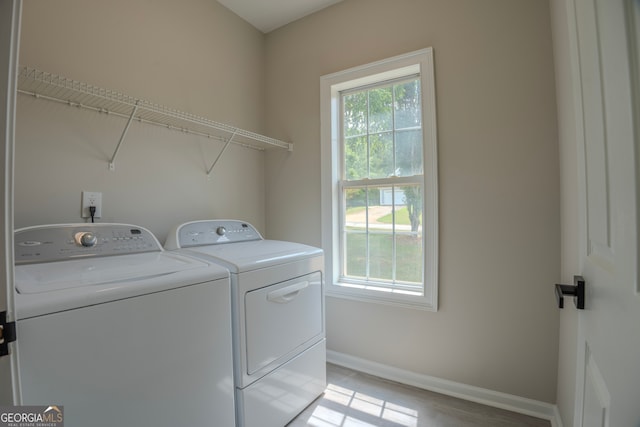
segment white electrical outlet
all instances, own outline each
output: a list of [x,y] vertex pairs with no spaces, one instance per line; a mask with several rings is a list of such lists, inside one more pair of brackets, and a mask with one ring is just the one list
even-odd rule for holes
[[101,218],[102,198],[102,192],[94,192],[82,191],[82,199],[81,218],[91,218],[90,207],[93,206],[96,208],[94,218]]

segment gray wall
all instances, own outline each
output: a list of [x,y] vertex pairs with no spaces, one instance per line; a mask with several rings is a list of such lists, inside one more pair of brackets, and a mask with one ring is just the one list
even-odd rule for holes
[[321,245],[319,80],[322,75],[426,47],[434,47],[439,147],[440,215],[440,312],[434,313],[329,298],[327,302],[328,349],[411,371],[548,402],[555,402],[558,343],[558,315],[552,289],[560,274],[559,170],[553,59],[549,3],[541,0],[437,0],[423,1],[347,0],[266,35],[267,132],[272,136],[295,142],[295,152],[267,154],[267,221],[270,236]]
[[[16,188],[15,217],[17,227],[46,223],[83,221],[80,217],[81,190],[103,192],[103,221],[133,223],[149,227],[162,241],[173,224],[192,219],[231,217],[249,221],[264,231],[264,157],[262,152],[231,146],[208,180],[205,173],[222,146],[220,142],[134,122],[116,161],[116,172],[106,168],[127,120],[18,95],[15,184]],[[264,35],[215,1],[207,0],[190,0],[189,5],[169,0],[109,0],[24,1],[20,62],[26,65],[257,132],[264,132]]]

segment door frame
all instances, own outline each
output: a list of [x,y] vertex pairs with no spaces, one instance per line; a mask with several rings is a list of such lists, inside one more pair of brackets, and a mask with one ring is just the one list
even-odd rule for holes
[[[2,199],[0,211],[0,239],[3,243],[0,247],[0,311],[7,311],[7,321],[15,321],[14,296],[14,239],[14,153],[17,83],[17,78],[22,0],[0,0],[0,101],[0,127],[2,131],[3,147],[0,151],[0,161],[4,168],[0,175],[0,195]],[[0,379],[0,404],[20,404],[20,392],[16,350],[15,343],[9,343],[9,356],[0,358]]]

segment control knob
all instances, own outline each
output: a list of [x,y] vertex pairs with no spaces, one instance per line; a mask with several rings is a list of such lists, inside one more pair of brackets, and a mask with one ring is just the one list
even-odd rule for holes
[[216,232],[219,236],[223,236],[225,235],[227,230],[226,229],[224,226],[219,226],[218,228],[217,226]]
[[90,232],[81,232],[76,234],[76,242],[84,247],[91,247],[95,246],[98,240],[96,235],[94,233]]

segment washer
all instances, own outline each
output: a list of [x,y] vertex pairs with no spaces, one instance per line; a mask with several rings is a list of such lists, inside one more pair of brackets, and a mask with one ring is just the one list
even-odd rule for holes
[[234,343],[234,367],[238,426],[246,427],[283,427],[324,391],[326,384],[326,347],[324,314],[323,255],[322,249],[296,243],[264,239],[250,223],[232,220],[207,220],[189,222],[177,226],[169,235],[164,249],[176,250],[207,260],[212,260],[229,269],[231,276],[232,300],[232,319]]
[[230,427],[235,425],[229,275],[227,270],[214,264],[165,251],[151,232],[141,227],[123,224],[66,224],[24,228],[15,231],[15,294],[18,371],[23,405],[63,405],[66,427],[110,427],[114,426],[161,427],[217,425]]

